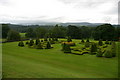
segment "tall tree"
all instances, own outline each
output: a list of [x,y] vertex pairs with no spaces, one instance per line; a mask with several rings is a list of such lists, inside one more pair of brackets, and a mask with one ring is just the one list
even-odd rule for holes
[[17,41],[21,39],[19,32],[12,30],[11,29],[8,33],[8,35],[7,40],[10,41]]
[[9,24],[2,24],[2,38],[7,38],[7,35],[10,29],[8,25]]
[[67,36],[71,36],[71,38],[76,39],[80,39],[81,37],[81,32],[79,28],[75,26],[71,25],[69,25],[67,31]]
[[94,31],[94,36],[93,36],[95,40],[100,40],[98,39],[107,40],[114,40],[115,36],[115,28],[110,24],[104,24],[102,25],[101,25],[97,27],[96,28]]
[[36,38],[36,34],[34,30],[32,28],[28,28],[27,32],[26,32],[25,36],[29,38]]

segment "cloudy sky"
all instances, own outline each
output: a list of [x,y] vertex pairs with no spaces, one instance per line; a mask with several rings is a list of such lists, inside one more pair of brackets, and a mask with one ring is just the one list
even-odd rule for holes
[[64,22],[62,23],[69,22],[83,22],[100,23],[106,23],[117,24],[118,22],[118,1],[120,0],[0,0],[0,23],[27,23],[27,22],[31,23],[36,22]]

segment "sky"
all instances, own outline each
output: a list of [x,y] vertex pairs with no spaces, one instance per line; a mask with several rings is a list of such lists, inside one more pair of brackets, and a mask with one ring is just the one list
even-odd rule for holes
[[106,23],[117,24],[118,22],[118,4],[119,0],[0,0],[0,23],[17,23],[15,24],[23,23],[32,23],[36,22],[40,23],[45,22],[58,22],[62,23],[71,22],[82,22],[99,23]]

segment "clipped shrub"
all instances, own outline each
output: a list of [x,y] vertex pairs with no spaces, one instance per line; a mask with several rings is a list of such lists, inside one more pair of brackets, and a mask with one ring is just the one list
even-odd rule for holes
[[51,47],[51,46],[50,42],[47,42],[45,50],[46,49],[50,49]]
[[98,43],[100,47],[101,46],[103,45],[103,44],[102,40],[100,39]]
[[24,45],[23,41],[21,41],[17,44],[19,45],[17,46],[24,47]]
[[82,39],[81,42],[82,43],[86,42]]
[[71,53],[70,45],[65,44],[63,45],[64,47],[63,49],[64,53]]
[[38,45],[40,41],[41,40],[37,39],[36,40],[35,44]]
[[90,43],[88,42],[86,42],[85,45],[85,47],[90,47]]
[[116,43],[113,41],[111,45],[111,48],[114,49],[116,48]]
[[33,40],[30,40],[29,46],[33,46],[34,42]]
[[49,42],[50,41],[53,39],[49,38]]
[[90,42],[88,38],[86,41],[86,42]]
[[102,57],[103,54],[100,48],[97,52],[96,57]]
[[75,46],[75,43],[73,42],[62,42],[63,45],[64,43],[70,46]]
[[26,43],[27,44],[29,44],[28,40]]
[[109,44],[109,40],[108,42],[106,39],[105,44]]
[[67,38],[67,42],[72,42],[72,40],[70,36]]
[[43,48],[40,42],[39,42],[37,46],[36,45],[36,49],[43,49]]
[[44,42],[42,39],[41,42]]
[[111,49],[112,57],[116,57],[116,50],[115,49]]
[[105,57],[108,58],[112,58],[112,54],[110,50],[108,49],[107,49],[104,54]]
[[92,54],[96,54],[97,50],[97,46],[94,42],[91,46],[91,51],[90,49],[91,53]]

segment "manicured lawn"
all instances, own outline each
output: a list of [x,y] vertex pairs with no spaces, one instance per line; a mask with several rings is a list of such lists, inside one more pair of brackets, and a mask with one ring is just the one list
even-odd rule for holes
[[[18,42],[12,42],[8,43],[3,43],[3,47],[2,49],[3,53],[2,58],[3,56],[3,77],[6,78],[117,78],[118,76],[118,59],[117,57],[111,58],[103,58],[105,57],[100,58],[93,55],[86,54],[82,55],[66,54],[61,51],[61,44],[57,44],[51,45],[55,48],[49,49],[45,49],[41,50],[28,48],[27,46],[23,47],[18,47]],[[74,40],[74,42],[79,43],[79,40]],[[117,53],[120,48],[117,47]],[[80,44],[77,44],[77,46],[80,46]],[[119,44],[120,46],[120,43],[117,43],[117,45]]]

